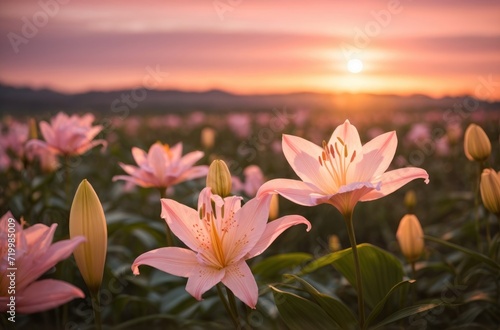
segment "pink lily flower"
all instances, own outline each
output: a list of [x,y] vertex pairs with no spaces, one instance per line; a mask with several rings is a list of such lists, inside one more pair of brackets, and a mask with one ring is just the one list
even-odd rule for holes
[[[63,281],[51,279],[36,280],[60,261],[69,257],[77,246],[86,240],[83,236],[76,237],[72,239],[60,241],[52,244],[53,235],[58,224],[54,224],[50,227],[42,224],[36,224],[26,229],[13,219],[12,213],[8,212],[0,219],[0,272],[2,276],[0,280],[0,312],[5,312],[9,310],[8,304],[11,300],[11,296],[15,296],[15,307],[16,312],[27,314],[39,312],[51,309],[63,304],[75,298],[85,298],[84,293],[78,288]],[[14,261],[8,258],[9,254],[9,244],[15,235],[15,249]],[[13,272],[15,276],[15,295],[10,287],[10,278],[5,276]],[[12,271],[8,268],[17,268]]]
[[99,125],[91,126],[95,118],[92,114],[88,113],[82,116],[74,115],[68,116],[67,114],[60,112],[52,119],[50,124],[44,121],[40,122],[40,129],[45,141],[35,139],[28,141],[27,147],[32,148],[40,148],[56,155],[70,156],[81,155],[98,145],[106,146],[107,142],[103,140],[93,140],[101,131],[103,127]]
[[283,151],[287,160],[302,181],[287,179],[276,179],[266,182],[258,191],[257,198],[270,193],[278,193],[284,197],[298,204],[306,206],[312,206],[324,203],[332,204],[344,215],[350,215],[357,202],[375,200],[388,195],[414,179],[421,178],[429,182],[427,171],[420,168],[409,167],[393,170],[386,172],[394,156],[397,145],[397,137],[394,131],[382,134],[362,146],[357,129],[347,119],[344,124],[337,127],[333,133],[328,143],[324,141],[322,148],[300,137],[288,135],[283,135]]
[[128,175],[120,175],[113,177],[113,181],[119,180],[123,180],[135,183],[135,184],[146,188],[148,187],[165,188],[170,187],[184,181],[201,177],[206,176],[208,172],[208,166],[204,165],[198,166],[193,166],[193,164],[203,157],[204,153],[200,151],[195,151],[182,156],[183,145],[180,142],[171,148],[168,145],[157,142],[152,145],[147,153],[143,150],[136,147],[132,148],[132,154],[138,166],[138,167],[121,163],[119,164]]
[[135,260],[132,266],[134,274],[139,275],[139,265],[148,265],[171,274],[188,278],[186,289],[197,300],[202,300],[202,294],[220,282],[232,291],[237,297],[251,308],[255,308],[258,298],[258,287],[249,267],[245,261],[263,253],[272,242],[286,229],[296,224],[306,224],[309,232],[311,225],[303,216],[293,215],[285,216],[268,223],[269,208],[271,196],[265,196],[261,199],[252,199],[241,207],[241,197],[234,196],[223,199],[219,196],[212,194],[210,188],[206,188],[200,193],[197,211],[170,199],[162,199],[162,215],[174,234],[186,244],[189,249],[174,247],[161,248],[144,253]]

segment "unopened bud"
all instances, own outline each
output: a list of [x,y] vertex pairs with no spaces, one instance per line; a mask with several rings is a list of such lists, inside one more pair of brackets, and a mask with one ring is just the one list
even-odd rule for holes
[[210,149],[214,146],[215,140],[216,132],[213,128],[209,127],[205,127],[201,132],[201,143],[205,149]]
[[412,190],[409,190],[405,195],[404,199],[404,203],[410,213],[412,213],[417,201],[416,197],[416,193]]
[[424,234],[420,223],[418,219],[415,215],[411,214],[406,214],[401,220],[397,230],[396,236],[402,253],[409,262],[413,262],[417,260],[421,255],[424,249],[424,241],[423,236]]
[[38,139],[38,135],[37,124],[35,119],[31,117],[30,119],[29,117],[29,138],[32,139]]
[[74,251],[75,260],[84,280],[90,291],[94,294],[98,292],[102,281],[107,249],[107,230],[106,221],[102,206],[96,193],[91,185],[87,180],[83,180],[76,191],[70,212],[69,225],[70,237],[83,236],[86,238],[86,242],[78,246]]
[[484,205],[486,209],[495,214],[500,214],[500,174],[492,169],[488,168],[484,169],[481,175],[480,190],[482,200]]
[[269,220],[274,220],[278,217],[279,213],[279,195],[277,194],[273,194],[271,198],[270,204],[269,215]]
[[485,161],[490,156],[491,152],[491,144],[489,138],[481,127],[475,124],[470,124],[466,130],[464,138],[464,151],[467,158],[472,161],[473,160],[481,162]]
[[232,186],[231,177],[229,170],[225,162],[221,160],[217,159],[212,162],[209,169],[206,181],[206,186],[211,188],[212,193],[220,196],[224,198],[230,195]]

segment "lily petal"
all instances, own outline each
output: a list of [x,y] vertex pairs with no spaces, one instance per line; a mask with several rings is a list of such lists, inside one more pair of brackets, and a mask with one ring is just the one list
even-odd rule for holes
[[245,259],[249,259],[259,255],[266,250],[279,235],[284,231],[294,225],[303,224],[307,225],[306,231],[309,232],[311,228],[311,225],[309,221],[303,217],[298,215],[289,215],[277,219],[270,222],[266,225],[266,229],[257,243],[246,255]]
[[[19,276],[17,280],[19,290],[38,278],[48,270],[56,265],[60,261],[69,257],[78,245],[86,241],[85,237],[81,236],[78,236],[70,239],[59,241],[51,245],[39,259],[38,263],[34,263],[29,270],[25,269]],[[51,238],[54,233],[51,233]]]
[[84,298],[85,296],[83,292],[78,288],[68,283],[62,281],[50,279],[44,279],[46,280],[35,281],[21,292],[16,298],[16,311],[22,314],[29,314],[48,310],[66,303],[76,298]]
[[222,283],[228,287],[234,294],[237,297],[252,309],[255,309],[258,299],[258,287],[254,277],[245,261],[241,261],[226,268],[225,276],[222,279]]
[[323,149],[311,142],[299,137],[284,134],[282,144],[284,154],[288,162],[295,172],[304,182],[313,184],[321,190],[325,192],[332,192],[333,187],[332,178],[328,173],[325,167],[321,166],[318,157],[322,156]]
[[349,120],[346,120],[343,124],[338,126],[334,131],[329,141],[332,146],[338,145],[339,150],[341,150],[342,142],[346,145],[350,156],[355,152],[360,155],[362,151],[362,146],[359,134],[355,126],[350,124]]
[[219,270],[214,268],[201,265],[197,264],[199,265],[193,270],[193,273],[188,279],[186,287],[186,291],[191,294],[194,298],[198,300],[202,300],[202,295],[211,288],[221,281],[225,274],[225,269],[221,269]]
[[134,159],[137,164],[137,165],[141,167],[143,164],[147,163],[147,155],[145,151],[139,148],[135,147],[133,147],[131,152]]
[[139,275],[139,265],[148,265],[175,276],[188,277],[193,275],[195,270],[199,265],[196,255],[193,251],[186,249],[174,247],[167,247],[150,251],[140,255],[140,256],[135,259],[131,267],[134,275]]
[[164,149],[160,143],[154,143],[151,147],[148,153],[148,162],[152,169],[155,176],[159,181],[163,181],[165,174],[165,163],[166,159]]
[[279,193],[279,194],[293,202],[305,206],[312,206],[317,205],[313,200],[312,202],[310,195],[316,193],[323,194],[323,193],[313,188],[312,185],[301,181],[288,179],[276,179],[265,182],[260,188],[257,193],[257,197],[259,198],[267,194]]
[[268,219],[270,202],[272,195],[268,194],[260,198],[254,198],[247,202],[234,216],[234,220],[237,225],[234,229],[227,232],[224,241],[224,250],[227,251],[226,258],[227,262],[239,260],[245,256],[258,242],[265,230]]
[[371,140],[362,147],[362,160],[356,164],[355,170],[349,181],[353,182],[368,181],[372,178],[380,175],[386,171],[393,159],[397,148],[397,137],[395,132],[391,131],[380,135]]
[[162,211],[161,216],[167,223],[172,232],[192,250],[198,252],[203,241],[208,242],[210,241],[210,236],[202,222],[197,211],[175,201],[170,199],[161,199]]
[[375,190],[368,193],[359,200],[364,201],[369,201],[378,199],[387,195],[391,193],[413,180],[420,178],[424,179],[426,184],[429,182],[429,178],[428,173],[424,170],[420,168],[411,167],[407,167],[390,171],[382,174],[377,180],[381,180],[381,185],[380,190],[376,191]]

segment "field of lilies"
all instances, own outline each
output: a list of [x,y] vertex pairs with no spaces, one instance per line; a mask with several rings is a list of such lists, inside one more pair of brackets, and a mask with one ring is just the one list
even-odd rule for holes
[[500,131],[500,112],[481,109],[469,112],[434,111],[381,113],[318,112],[285,108],[266,111],[237,113],[129,114],[125,116],[86,113],[68,114],[62,112],[33,117],[3,116],[0,126],[0,271],[0,322],[5,329],[229,329],[496,329],[500,323]]

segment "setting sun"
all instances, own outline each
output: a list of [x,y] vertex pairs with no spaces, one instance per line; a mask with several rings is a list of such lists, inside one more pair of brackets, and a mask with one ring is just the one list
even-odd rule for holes
[[362,71],[363,69],[363,62],[359,59],[350,59],[347,64],[348,71],[352,73],[358,73]]

